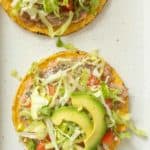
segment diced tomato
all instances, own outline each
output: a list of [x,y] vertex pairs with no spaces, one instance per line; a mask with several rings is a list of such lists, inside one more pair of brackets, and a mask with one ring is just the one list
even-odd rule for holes
[[54,86],[49,84],[48,87],[49,93],[50,95],[54,95],[55,93],[55,87]]
[[106,99],[105,100],[105,101],[108,107],[111,109],[113,108],[113,103],[112,99],[108,99],[110,98]]
[[91,76],[89,78],[87,85],[89,86],[98,85],[100,83],[99,79],[95,76],[91,74]]
[[114,135],[112,131],[110,129],[109,132],[108,130],[104,136],[103,136],[102,140],[102,144],[112,145],[111,144],[113,143],[114,139]]
[[45,150],[45,144],[43,142],[39,142],[36,148],[36,150]]
[[73,10],[73,0],[69,0],[69,2],[67,6],[64,6],[62,7],[63,11],[69,11]]

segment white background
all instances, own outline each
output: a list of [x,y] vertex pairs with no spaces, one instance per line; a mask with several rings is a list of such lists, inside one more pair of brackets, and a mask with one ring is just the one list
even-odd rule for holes
[[[149,19],[149,13],[146,8],[149,8],[150,4],[146,3],[144,8],[142,0],[125,0],[127,1],[119,0],[109,0],[102,14],[99,15],[93,23],[80,31],[65,37],[63,39],[72,43],[81,49],[89,51],[98,48],[104,57],[119,73],[124,80],[129,89],[130,99],[130,108],[135,122],[137,126],[146,130],[150,136],[150,71],[150,67],[149,38],[148,30],[150,26],[148,25]],[[10,76],[11,69],[16,69],[23,75],[27,70],[27,69],[32,62],[41,58],[46,57],[57,51],[61,50],[55,47],[55,39],[52,40],[47,37],[31,33],[21,28],[11,21],[1,8],[0,10],[0,85],[0,150],[21,150],[23,149],[22,145],[18,142],[18,138],[14,130],[11,119],[11,109],[12,101],[19,83]],[[141,139],[134,137],[130,140],[126,140],[119,145],[119,150],[150,150],[150,141]],[[145,8],[145,26],[144,23],[144,10]]]

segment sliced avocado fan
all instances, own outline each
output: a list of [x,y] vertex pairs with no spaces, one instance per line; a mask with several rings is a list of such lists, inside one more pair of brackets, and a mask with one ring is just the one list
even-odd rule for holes
[[[103,106],[99,100],[93,96],[92,96],[89,94],[82,92],[76,92],[72,94],[71,98],[71,102],[73,106],[64,106],[54,111],[51,117],[51,119],[54,124],[55,125],[59,125],[64,121],[70,121],[75,123],[78,124],[85,134],[84,142],[85,148],[85,150],[96,150],[102,138],[106,131],[105,114],[105,110]],[[86,112],[87,110],[88,112],[88,113]]]
[[95,97],[88,94],[84,92],[76,92],[75,94],[74,92],[71,98],[72,105],[79,108],[83,108],[87,110],[90,114],[92,117],[93,123],[93,127],[92,132],[89,133],[85,140],[85,150],[95,150],[97,149],[97,145],[100,143],[101,139],[105,133],[106,129],[105,116],[105,110],[103,106],[98,99],[95,98]]

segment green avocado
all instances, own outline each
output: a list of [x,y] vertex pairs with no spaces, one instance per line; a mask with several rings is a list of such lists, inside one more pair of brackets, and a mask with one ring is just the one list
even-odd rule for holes
[[98,99],[97,99],[93,96],[84,92],[76,92],[72,94],[71,99],[72,105],[79,108],[83,108],[87,110],[91,116],[93,121],[93,127],[92,131],[85,140],[85,150],[96,150],[99,143],[100,143],[101,139],[105,133],[106,129],[106,125],[104,117],[105,117],[105,110],[103,106]]
[[70,121],[75,123],[79,125],[80,127],[84,132],[86,136],[86,138],[91,134],[93,127],[92,123],[89,117],[86,113],[82,111],[78,111],[78,109],[74,107],[70,106],[64,106],[54,111],[54,113],[53,113],[51,118],[52,122],[56,125],[59,125],[63,122],[61,121]]

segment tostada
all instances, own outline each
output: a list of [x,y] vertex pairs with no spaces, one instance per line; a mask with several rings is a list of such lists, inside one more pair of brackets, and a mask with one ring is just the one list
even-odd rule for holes
[[97,150],[101,149],[108,150],[115,150],[122,139],[130,137],[132,132],[136,133],[138,135],[143,135],[142,131],[137,129],[130,121],[130,117],[128,107],[128,91],[122,80],[114,69],[101,57],[97,55],[91,54],[81,51],[62,51],[38,62],[33,63],[27,74],[21,82],[13,103],[12,114],[13,122],[20,139],[24,144],[27,150]]
[[59,36],[71,33],[76,31],[82,28],[93,20],[96,16],[103,8],[107,0],[2,0],[2,6],[6,11],[11,18],[21,26],[24,28],[33,32],[49,35],[50,37]]

